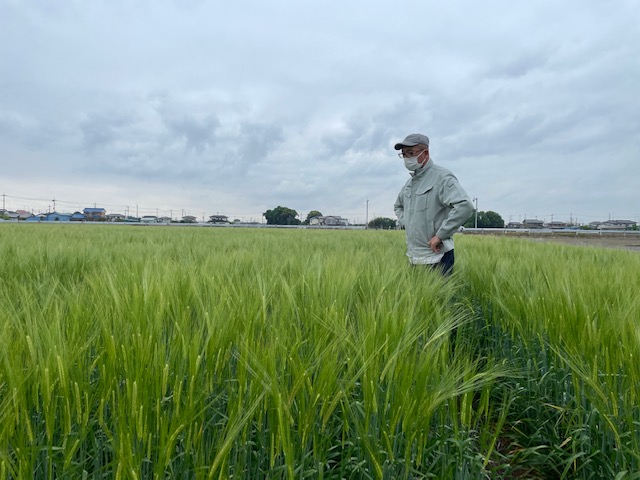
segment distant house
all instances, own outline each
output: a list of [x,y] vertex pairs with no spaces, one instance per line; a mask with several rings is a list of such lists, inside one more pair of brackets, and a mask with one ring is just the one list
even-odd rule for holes
[[506,228],[513,229],[518,229],[522,228],[522,224],[519,222],[509,222],[506,227]]
[[309,219],[309,225],[316,226],[349,226],[348,220],[339,216],[316,216]]
[[84,214],[80,212],[77,211],[73,213],[71,217],[71,221],[82,221],[86,220],[86,218]]
[[16,218],[19,220],[24,220],[32,216],[32,213],[28,211],[24,210],[18,210],[14,213],[18,214]]
[[636,222],[628,220],[609,220],[601,223],[597,228],[604,230],[623,230],[632,229],[637,226]]
[[229,223],[228,216],[224,215],[211,215],[209,218],[209,223]]
[[331,226],[348,226],[348,220],[342,217],[338,216],[325,216],[324,219],[324,225]]
[[119,222],[124,221],[125,217],[123,214],[115,213],[111,213],[113,214],[107,214],[105,218],[106,218],[107,221],[112,222]]
[[12,220],[25,220],[33,216],[32,213],[24,210],[10,211],[5,210],[3,214],[4,217],[9,219]]
[[87,220],[93,221],[106,219],[105,218],[106,216],[106,212],[104,208],[84,208],[83,212]]
[[195,216],[194,216],[187,215],[182,217],[182,223],[197,223],[197,220]]
[[566,222],[558,221],[552,221],[547,224],[548,228],[553,229],[564,229],[568,227],[568,225]]
[[29,217],[25,219],[25,221],[30,222],[36,222],[45,221],[46,217],[46,214],[35,214],[37,215],[32,215]]
[[542,220],[536,219],[524,219],[522,223],[522,227],[526,229],[540,229],[544,228],[544,223]]
[[45,215],[44,221],[53,222],[68,222],[72,219],[72,214],[68,213],[64,213],[52,212]]
[[140,218],[140,223],[150,224],[154,223],[158,223],[158,218],[155,216],[149,215],[147,215]]

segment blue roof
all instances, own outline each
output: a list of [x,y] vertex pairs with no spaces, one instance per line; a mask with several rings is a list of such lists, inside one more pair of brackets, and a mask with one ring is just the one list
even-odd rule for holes
[[82,211],[91,213],[94,212],[102,212],[106,210],[103,208],[86,208]]

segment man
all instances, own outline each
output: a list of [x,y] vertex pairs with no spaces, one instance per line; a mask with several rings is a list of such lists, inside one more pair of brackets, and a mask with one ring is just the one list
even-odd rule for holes
[[407,255],[412,265],[428,265],[439,270],[445,275],[449,275],[453,272],[454,260],[454,247],[453,236],[460,226],[468,220],[474,210],[471,200],[456,178],[449,170],[434,164],[429,155],[429,138],[421,134],[411,134],[395,145],[395,150],[402,150],[399,154],[411,176],[397,197],[394,207],[399,223],[406,231]]

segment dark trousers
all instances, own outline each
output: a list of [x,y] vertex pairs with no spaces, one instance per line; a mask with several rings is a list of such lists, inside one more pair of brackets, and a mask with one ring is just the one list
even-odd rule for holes
[[449,276],[453,273],[454,261],[454,250],[452,249],[444,254],[444,255],[440,262],[431,266],[434,270],[438,270],[441,274],[445,276]]

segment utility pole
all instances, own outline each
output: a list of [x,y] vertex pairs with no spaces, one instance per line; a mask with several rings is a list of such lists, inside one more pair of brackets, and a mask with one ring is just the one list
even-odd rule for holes
[[6,211],[5,204],[5,200],[6,194],[3,193],[2,195],[3,199],[3,205],[2,210],[5,211]]
[[365,229],[368,229],[368,207],[369,201],[367,197],[366,202],[366,207],[365,224]]
[[474,196],[473,200],[475,203],[475,227],[477,230],[478,226],[478,198]]
[[56,212],[56,206],[55,202],[56,202],[55,198],[52,200],[53,204],[53,211]]

